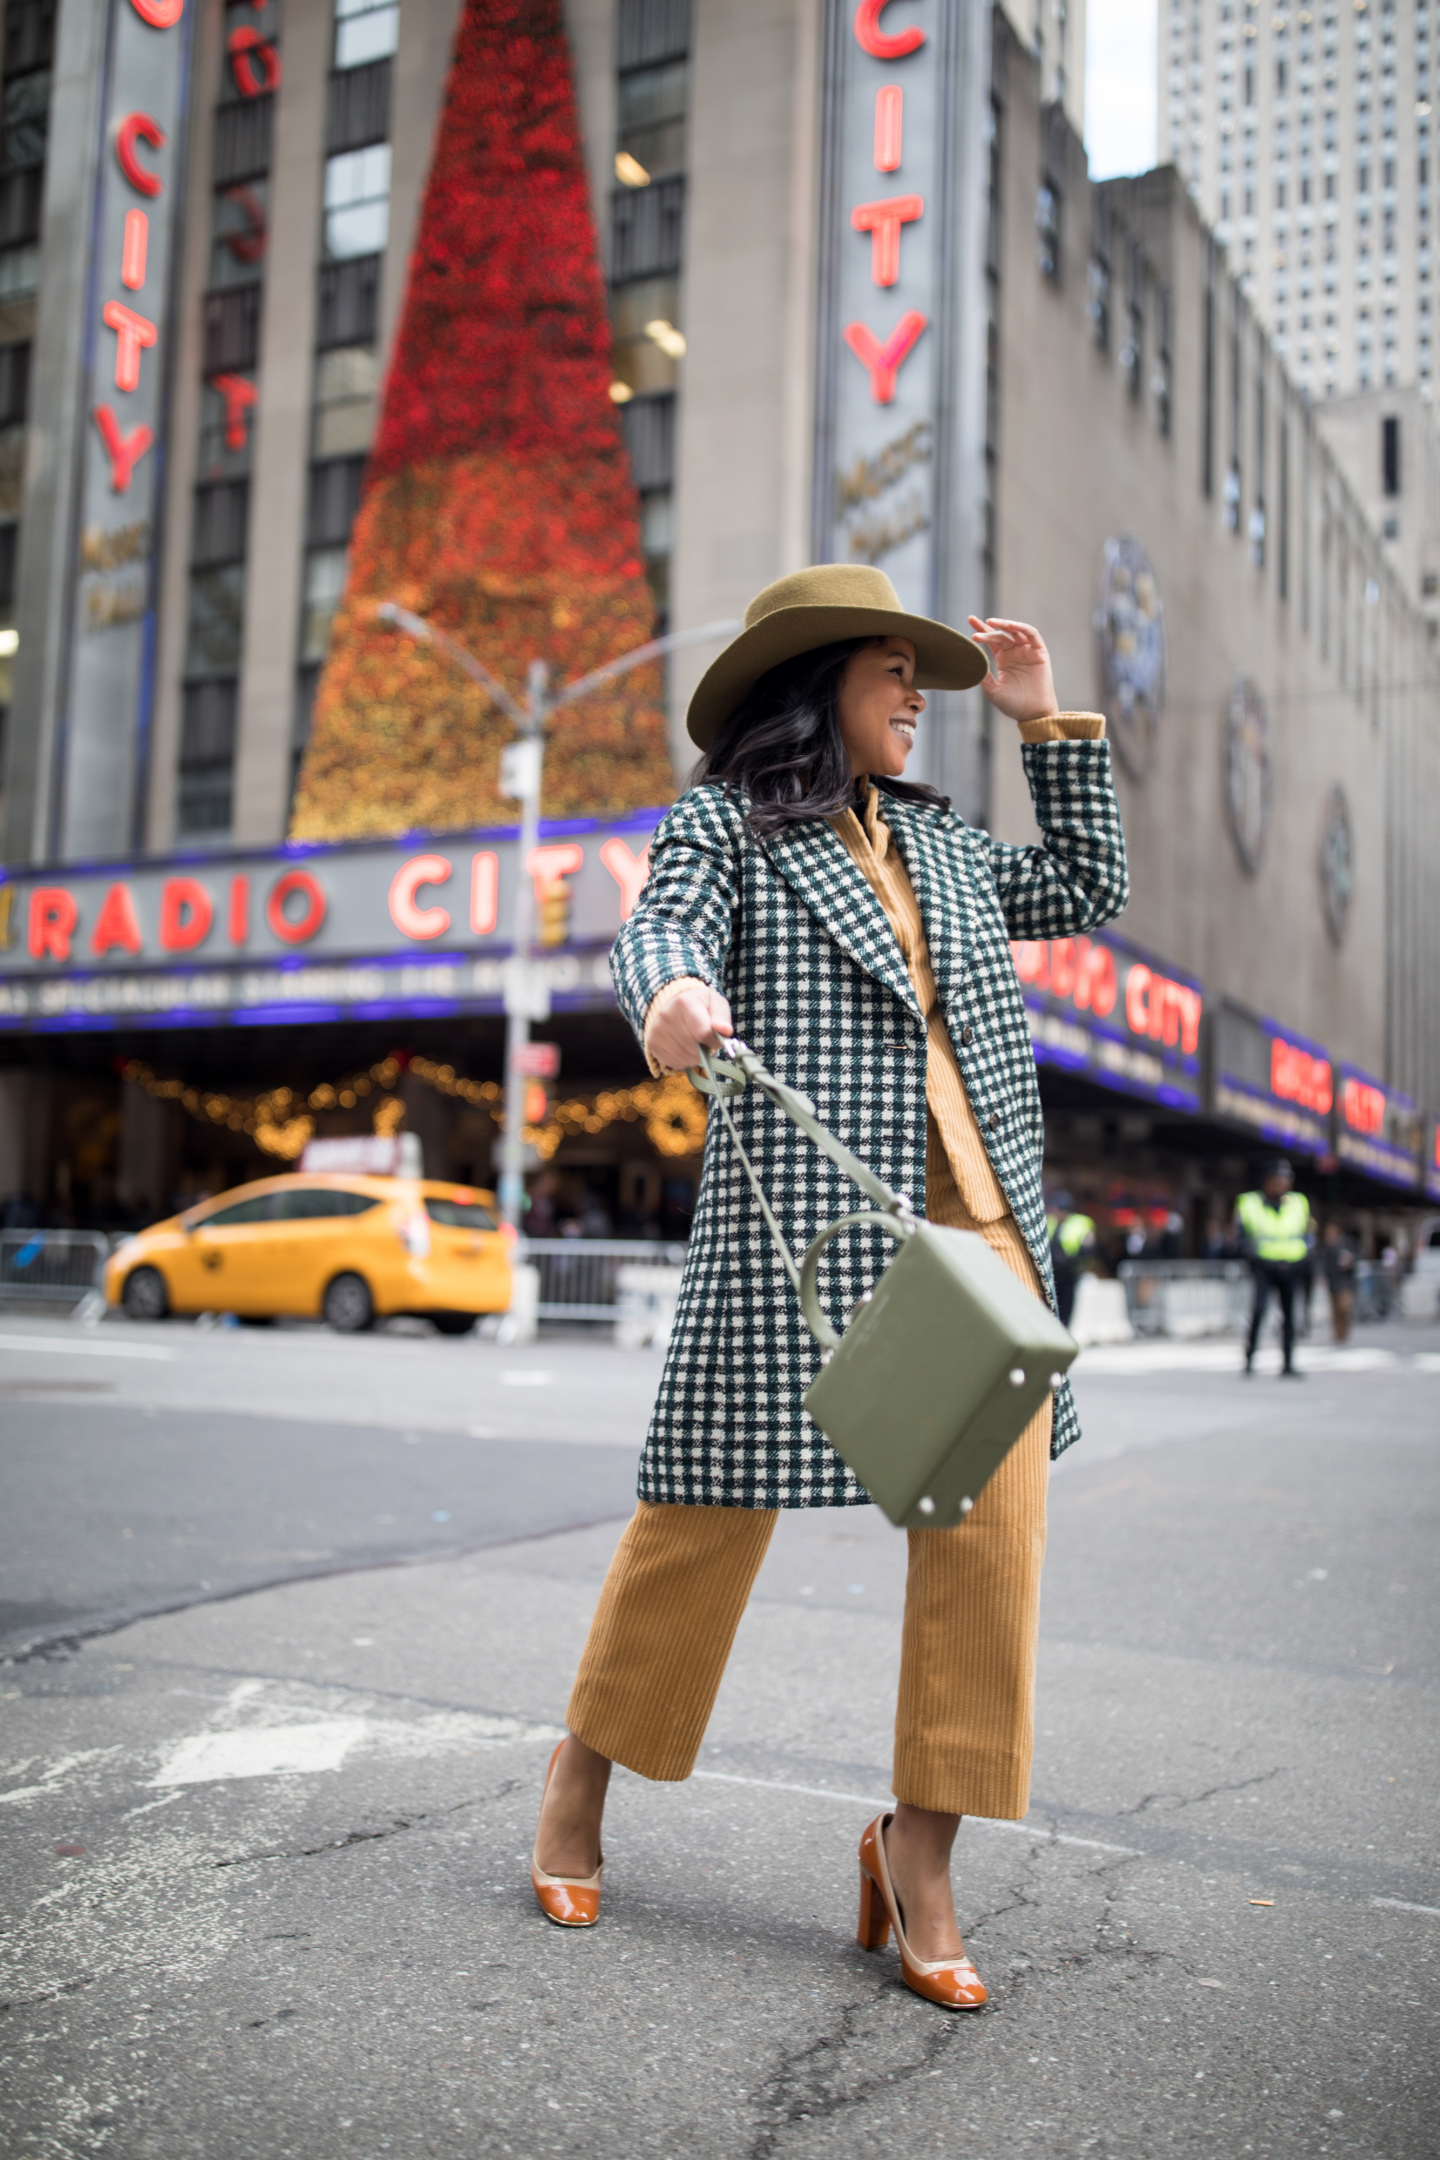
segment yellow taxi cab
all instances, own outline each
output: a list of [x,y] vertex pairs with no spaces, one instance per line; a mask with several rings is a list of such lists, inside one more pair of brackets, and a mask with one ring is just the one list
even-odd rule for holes
[[511,1302],[511,1231],[496,1216],[493,1195],[454,1184],[380,1176],[295,1173],[236,1187],[129,1238],[112,1254],[105,1271],[106,1299],[137,1319],[159,1320],[169,1313],[231,1312],[244,1319],[320,1316],[339,1333],[362,1333],[379,1317],[402,1314],[428,1317],[443,1334],[463,1334],[480,1314],[505,1311]]

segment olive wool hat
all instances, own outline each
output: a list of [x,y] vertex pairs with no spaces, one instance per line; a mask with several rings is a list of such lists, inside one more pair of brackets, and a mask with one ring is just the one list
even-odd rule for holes
[[709,746],[740,701],[770,669],[809,650],[847,639],[893,636],[910,639],[916,647],[915,687],[922,689],[968,689],[978,684],[989,670],[986,652],[970,638],[938,622],[905,611],[889,578],[877,568],[860,564],[828,564],[796,572],[769,585],[752,600],[746,611],[744,629],[711,664],[692,696],[687,715],[688,733],[701,750]]

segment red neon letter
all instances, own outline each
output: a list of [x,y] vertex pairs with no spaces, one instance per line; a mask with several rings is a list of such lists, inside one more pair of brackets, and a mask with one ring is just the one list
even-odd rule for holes
[[923,198],[917,195],[907,195],[859,205],[852,212],[852,228],[858,232],[870,232],[872,236],[872,282],[879,287],[893,286],[898,279],[901,225],[921,218],[924,209]]
[[156,151],[166,145],[166,135],[155,120],[143,112],[132,112],[121,121],[116,133],[115,148],[118,163],[126,180],[141,194],[153,198],[162,193],[163,181],[139,163],[135,150],[136,141],[143,141]]
[[247,230],[228,232],[219,236],[237,261],[248,264],[259,261],[266,250],[268,231],[264,208],[252,188],[242,184],[225,190],[225,199],[236,204],[247,221]]
[[546,893],[581,869],[584,859],[584,848],[576,841],[536,846],[530,850],[527,867],[534,880],[537,905],[542,902]]
[[163,30],[174,26],[180,20],[186,0],[131,0],[136,12],[150,27]]
[[476,851],[472,859],[470,914],[470,928],[473,933],[486,936],[495,930],[498,917],[499,858],[495,851]]
[[872,400],[886,405],[894,399],[898,370],[928,323],[926,316],[913,309],[904,314],[883,347],[866,325],[855,321],[846,327],[843,334],[847,344],[869,373]]
[[874,163],[876,170],[889,173],[897,170],[901,162],[903,133],[903,89],[896,85],[885,85],[877,92],[875,114]]
[[231,374],[220,374],[211,379],[211,386],[223,397],[225,410],[225,447],[231,451],[241,451],[245,446],[248,430],[248,411],[256,403],[257,393],[255,385],[242,377]]
[[158,935],[161,948],[167,951],[186,951],[198,946],[208,934],[213,921],[213,904],[207,889],[197,880],[188,876],[166,879],[161,892]]
[[1200,992],[1183,985],[1175,985],[1175,994],[1179,1005],[1181,1034],[1180,1045],[1183,1053],[1188,1056],[1197,1054],[1203,1000]]
[[56,887],[38,887],[31,891],[28,940],[30,956],[37,960],[49,958],[64,962],[70,958],[70,940],[78,920],[78,907],[68,889]]
[[122,253],[121,281],[129,290],[140,290],[145,282],[148,241],[148,219],[145,212],[133,208],[126,213]]
[[1131,966],[1127,974],[1125,992],[1125,1006],[1127,1023],[1131,1031],[1138,1035],[1147,1035],[1150,1029],[1149,993],[1153,979],[1151,970],[1142,963]]
[[1050,989],[1057,997],[1070,998],[1074,990],[1080,956],[1076,940],[1065,938],[1050,941]]
[[128,490],[134,467],[154,443],[153,431],[147,425],[139,424],[126,436],[111,408],[103,405],[94,409],[94,417],[111,461],[111,485],[115,492],[122,493]]
[[1044,940],[1021,940],[1011,942],[1010,949],[1018,978],[1021,982],[1044,988],[1048,983],[1048,947]]
[[157,343],[158,333],[156,326],[122,303],[112,301],[106,303],[101,313],[105,324],[117,332],[115,379],[117,389],[132,393],[139,384],[141,351],[152,347]]
[[619,837],[612,837],[603,843],[599,851],[601,861],[620,887],[621,921],[629,920],[648,876],[649,864],[648,844],[635,856]]
[[251,26],[242,26],[229,33],[227,47],[236,84],[244,98],[255,98],[278,89],[281,81],[281,64],[275,48]]
[[862,49],[872,57],[880,59],[897,59],[905,57],[917,50],[925,41],[925,33],[916,25],[893,35],[880,30],[878,21],[887,0],[859,0],[854,19],[854,34]]
[[[266,921],[273,935],[282,942],[293,945],[306,943],[319,931],[326,917],[327,905],[325,894],[315,877],[306,871],[294,870],[283,874],[272,888],[265,905]],[[307,911],[298,921],[289,919],[284,912],[287,900],[294,894],[301,894],[307,902]]]
[[244,874],[237,874],[231,879],[228,914],[228,936],[232,945],[241,946],[247,942],[249,931],[249,878]]
[[420,886],[445,883],[453,873],[450,861],[434,853],[410,858],[395,874],[389,892],[389,911],[396,926],[405,936],[425,941],[443,934],[452,926],[450,914],[441,906],[420,907],[416,903],[416,893]]
[[129,886],[119,881],[108,889],[100,908],[91,938],[91,951],[97,955],[103,955],[116,947],[135,954],[142,950],[142,939]]

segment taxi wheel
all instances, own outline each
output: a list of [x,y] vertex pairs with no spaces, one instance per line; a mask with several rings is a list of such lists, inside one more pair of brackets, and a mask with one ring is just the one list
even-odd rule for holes
[[430,1318],[438,1333],[445,1336],[462,1336],[473,1331],[476,1316],[469,1313],[444,1311],[430,1314]]
[[367,1285],[358,1274],[342,1273],[330,1283],[325,1293],[323,1304],[323,1316],[328,1325],[337,1332],[344,1334],[365,1332],[372,1327],[375,1316],[373,1299]]
[[142,1266],[131,1273],[125,1283],[122,1296],[123,1307],[129,1318],[140,1321],[157,1321],[165,1318],[169,1310],[168,1294],[163,1276],[154,1267]]

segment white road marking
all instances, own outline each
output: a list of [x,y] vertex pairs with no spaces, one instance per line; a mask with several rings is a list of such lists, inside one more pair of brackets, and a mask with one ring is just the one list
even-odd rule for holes
[[178,1351],[163,1346],[138,1344],[107,1344],[90,1340],[65,1341],[46,1337],[28,1336],[0,1332],[0,1350],[167,1362],[177,1361]]
[[[877,1811],[891,1812],[896,1804],[893,1797],[880,1798],[794,1784],[723,1773],[696,1771],[691,1774],[696,1778],[855,1804]],[[1070,1835],[1048,1833],[1042,1827],[1020,1822],[978,1817],[966,1819],[982,1827],[1043,1838],[1048,1841],[1129,1856],[1138,1856],[1136,1849]]]
[[[1192,1343],[1162,1341],[1106,1346],[1082,1350],[1073,1369],[1077,1376],[1100,1374],[1143,1377],[1154,1373],[1177,1371],[1241,1373],[1244,1353],[1238,1339],[1229,1340]],[[1303,1372],[1333,1374],[1360,1373],[1383,1370],[1408,1374],[1440,1368],[1440,1358],[1426,1352],[1409,1357],[1379,1346],[1304,1345],[1298,1350],[1297,1361]],[[1278,1352],[1262,1352],[1258,1369],[1263,1377],[1278,1371]]]
[[233,1779],[309,1774],[338,1769],[351,1748],[365,1736],[367,1728],[364,1718],[335,1718],[322,1722],[190,1735],[173,1748],[151,1784],[159,1788]]
[[1372,1897],[1371,1902],[1372,1907],[1403,1911],[1440,1919],[1440,1908],[1386,1897]]

